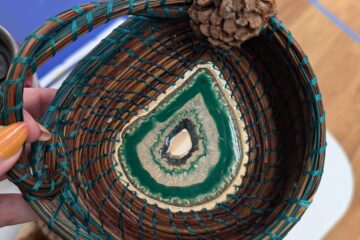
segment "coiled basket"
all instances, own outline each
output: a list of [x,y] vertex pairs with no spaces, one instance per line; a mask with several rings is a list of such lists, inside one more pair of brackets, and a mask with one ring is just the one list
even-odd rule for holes
[[[33,143],[30,158],[24,152],[16,165],[7,175],[18,186],[31,207],[52,233],[66,239],[282,239],[299,220],[311,202],[320,181],[324,164],[325,146],[325,115],[316,78],[306,56],[286,28],[276,17],[272,17],[259,36],[246,41],[240,48],[225,49],[214,47],[205,40],[195,36],[190,26],[187,12],[190,2],[181,0],[119,0],[110,2],[92,3],[73,8],[50,19],[26,39],[13,62],[3,89],[0,124],[4,125],[23,120],[23,88],[25,79],[61,49],[101,24],[123,15],[133,15],[116,29],[85,57],[81,60],[59,89],[55,97],[40,122],[53,133],[50,141]],[[182,136],[192,143],[177,149],[172,140]]]

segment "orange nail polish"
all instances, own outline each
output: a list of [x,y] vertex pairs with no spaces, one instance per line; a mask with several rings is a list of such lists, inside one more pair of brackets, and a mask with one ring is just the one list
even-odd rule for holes
[[29,133],[29,129],[27,125],[26,124],[22,122],[18,122],[5,127],[0,129],[0,158],[4,160],[12,156],[17,153],[24,143]]

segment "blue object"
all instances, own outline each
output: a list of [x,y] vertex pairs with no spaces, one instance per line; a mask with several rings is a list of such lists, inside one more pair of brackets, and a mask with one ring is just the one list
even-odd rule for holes
[[355,42],[360,43],[360,35],[349,27],[334,14],[329,11],[323,4],[321,4],[319,0],[309,0],[310,3],[316,8],[324,15],[336,25],[341,29],[342,29],[344,33],[345,33],[352,38]]
[[[35,0],[14,0],[10,1],[1,1],[0,6],[0,25],[2,26],[10,32],[19,44],[23,42],[27,36],[33,32],[49,18],[58,14],[72,7],[90,2],[90,0],[67,0],[57,1]],[[71,54],[84,45],[101,31],[108,27],[108,24],[105,24],[80,39],[57,54],[56,58],[53,58],[40,68],[38,69],[37,73],[40,79],[50,71],[60,64]]]

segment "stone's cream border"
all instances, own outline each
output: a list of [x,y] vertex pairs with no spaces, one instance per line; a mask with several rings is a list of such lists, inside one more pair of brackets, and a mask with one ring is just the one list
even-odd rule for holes
[[128,190],[135,192],[140,199],[146,199],[148,204],[155,205],[155,204],[159,207],[165,209],[169,209],[173,212],[181,212],[200,211],[205,208],[209,210],[213,209],[217,204],[227,200],[227,195],[236,193],[236,185],[240,185],[242,183],[242,179],[246,172],[246,167],[245,165],[248,161],[248,155],[249,147],[247,143],[248,136],[245,130],[245,124],[241,119],[242,114],[236,107],[237,103],[231,97],[231,91],[225,87],[226,81],[222,78],[219,70],[214,68],[214,64],[209,63],[204,64],[197,64],[192,70],[185,73],[183,78],[176,81],[175,85],[168,88],[165,93],[159,96],[156,101],[151,102],[148,106],[149,110],[145,111],[145,110],[140,111],[137,116],[133,118],[124,126],[123,131],[120,132],[118,137],[119,141],[115,146],[114,160],[119,162],[118,151],[122,143],[121,140],[122,140],[121,136],[124,130],[133,122],[139,118],[148,114],[165,99],[164,98],[171,94],[191,78],[193,75],[202,70],[207,70],[212,74],[212,78],[217,81],[226,99],[231,106],[239,128],[241,151],[241,165],[237,174],[228,188],[224,191],[216,198],[205,203],[189,207],[181,207],[162,202],[158,200],[154,199],[135,188],[131,183],[124,172],[120,163],[117,169],[122,175],[121,177],[125,182],[129,183]]

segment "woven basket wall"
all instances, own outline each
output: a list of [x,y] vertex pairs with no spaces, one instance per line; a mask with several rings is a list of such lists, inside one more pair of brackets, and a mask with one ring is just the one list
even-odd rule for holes
[[[275,17],[270,19],[268,27],[262,30],[260,35],[244,43],[240,49],[225,50],[213,47],[205,40],[195,37],[190,27],[186,12],[189,6],[188,1],[117,1],[106,3],[92,3],[71,9],[49,20],[28,37],[14,60],[3,90],[1,124],[6,125],[23,119],[23,84],[25,79],[61,49],[95,27],[123,15],[135,15],[116,29],[79,63],[61,86],[41,122],[52,134],[52,139],[46,143],[37,142],[33,144],[31,156],[22,155],[20,161],[9,173],[11,180],[19,186],[24,196],[36,213],[52,232],[66,239],[282,239],[299,220],[311,202],[320,180],[324,163],[325,147],[325,115],[316,78],[306,56],[282,23]],[[118,170],[122,160],[115,157],[119,143],[119,135],[128,123],[193,69],[198,65],[211,63],[225,81],[231,96],[242,116],[247,145],[245,170],[241,184],[237,185],[235,192],[227,195],[226,199],[210,209],[205,208],[188,211],[177,211],[152,203],[132,190]]]

